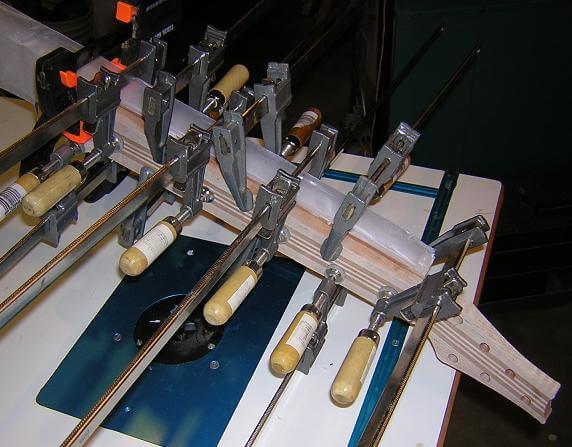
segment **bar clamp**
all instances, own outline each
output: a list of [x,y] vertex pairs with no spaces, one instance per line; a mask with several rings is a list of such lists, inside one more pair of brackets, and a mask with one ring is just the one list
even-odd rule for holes
[[380,197],[388,190],[391,184],[403,171],[407,165],[406,159],[421,135],[405,123],[401,123],[380,150],[370,166],[367,176],[360,176],[353,189],[345,197],[334,218],[332,227],[328,236],[321,246],[320,251],[322,258],[328,261],[332,261],[338,258],[343,248],[342,241],[355,225],[360,218],[371,201]]

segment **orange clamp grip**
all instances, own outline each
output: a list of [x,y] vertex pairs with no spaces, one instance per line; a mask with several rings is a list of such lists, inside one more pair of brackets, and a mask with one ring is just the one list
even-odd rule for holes
[[130,23],[133,17],[133,16],[137,14],[137,7],[128,3],[122,1],[118,1],[116,7],[116,19],[121,22],[126,23]]
[[69,71],[59,71],[60,80],[62,84],[66,87],[71,88],[76,88],[77,86],[77,77],[76,73],[73,72],[68,70]]
[[122,71],[122,69],[123,71],[126,67],[127,66],[121,63],[119,58],[115,57],[117,58],[112,59],[112,61],[111,62],[118,68]]
[[90,140],[92,137],[92,135],[82,129],[84,124],[83,121],[79,121],[79,125],[80,129],[79,134],[75,134],[68,131],[66,131],[62,132],[63,135],[71,141],[75,142],[79,144],[83,144]]

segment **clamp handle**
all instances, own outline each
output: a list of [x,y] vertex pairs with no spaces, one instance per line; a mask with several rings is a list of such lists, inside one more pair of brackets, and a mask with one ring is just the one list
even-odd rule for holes
[[280,375],[284,375],[294,371],[319,324],[320,320],[320,316],[313,311],[309,310],[306,305],[302,310],[298,312],[286,331],[273,351],[270,358],[270,365],[273,372]]
[[224,99],[222,102],[226,103],[233,91],[240,90],[245,85],[249,78],[250,74],[248,68],[241,64],[236,64],[230,68],[228,72],[212,87],[211,92],[215,91],[221,94]]
[[72,163],[55,172],[55,173],[25,196],[22,201],[22,208],[25,213],[31,216],[36,217],[41,216],[82,183],[86,175],[87,171],[83,169],[80,163]]
[[252,268],[246,265],[242,265],[235,270],[232,274],[215,293],[205,305],[203,311],[204,317],[208,323],[214,326],[219,326],[224,324],[228,321],[255,286],[261,275]]
[[374,334],[366,334],[364,329],[354,340],[333,382],[330,390],[330,394],[335,403],[341,406],[349,406],[355,401],[362,387],[371,365],[377,349],[379,337],[376,332],[370,331]]
[[156,225],[132,246],[125,251],[120,258],[119,262],[119,266],[122,272],[129,276],[138,276],[146,270],[175,240],[180,232],[173,223],[167,220],[163,220]]

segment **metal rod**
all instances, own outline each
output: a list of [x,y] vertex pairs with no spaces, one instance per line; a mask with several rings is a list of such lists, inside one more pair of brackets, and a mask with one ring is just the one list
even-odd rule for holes
[[86,442],[138,378],[146,369],[156,356],[229,268],[247,247],[262,227],[261,220],[270,210],[270,206],[266,205],[241,232],[186,296],[176,309],[161,325],[147,342],[143,345],[130,363],[79,423],[61,445],[62,447],[81,446]]
[[0,154],[0,174],[4,172],[14,165],[32,154],[38,149],[46,144],[51,140],[59,135],[68,128],[79,121],[81,116],[80,107],[87,102],[87,98],[83,98],[56,115],[10,146]]
[[423,111],[412,126],[416,130],[420,130],[430,115],[452,89],[452,88],[461,78],[472,64],[476,56],[480,53],[480,49],[479,45],[475,45],[471,51],[453,74],[441,88],[428,106]]
[[373,108],[366,113],[348,135],[344,139],[335,151],[338,152],[346,146],[355,136],[373,117],[388,101],[396,90],[412,71],[438,38],[443,32],[445,28],[444,26],[439,26],[422,45],[404,67],[393,81],[387,91],[382,94]]
[[231,39],[236,39],[236,31],[245,23],[249,20],[252,19],[255,13],[260,13],[262,8],[261,8],[267,0],[260,0],[257,4],[252,7],[240,18],[228,29],[227,33]]
[[299,176],[302,172],[307,166],[318,152],[320,148],[320,144],[312,151],[307,153],[304,159],[298,165],[291,174],[291,175],[295,177]]
[[430,314],[418,319],[412,332],[406,343],[393,372],[386,386],[380,399],[377,403],[367,426],[358,443],[358,447],[377,447],[401,396],[411,374],[432,328],[440,309],[440,306],[435,306]]
[[[44,215],[41,219],[30,231],[15,244],[5,254],[0,257],[0,278],[8,271],[36,245],[41,241],[45,233],[44,230],[50,219],[51,211]],[[78,191],[78,201],[82,200],[107,178],[107,165],[88,183],[83,183]]]
[[5,300],[0,305],[0,329],[6,324],[53,282],[90,249],[100,241],[146,200],[164,186],[169,169],[178,159],[176,158],[161,167],[144,182],[139,185],[122,200],[33,275]]
[[287,387],[296,370],[295,370],[287,374],[282,380],[280,385],[277,390],[274,394],[270,402],[259,420],[250,436],[245,445],[245,447],[252,447],[269,418],[270,418],[271,414]]

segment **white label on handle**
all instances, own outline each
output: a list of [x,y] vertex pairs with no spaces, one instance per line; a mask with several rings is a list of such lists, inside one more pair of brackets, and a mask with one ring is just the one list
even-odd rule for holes
[[15,210],[19,205],[27,192],[19,183],[14,183],[8,187],[0,193],[0,220]]
[[309,111],[304,112],[293,127],[295,128],[298,127],[304,127],[313,124],[318,118],[318,114],[312,111],[308,110]]
[[233,314],[254,287],[255,285],[255,279],[249,274],[240,287],[231,295],[227,301],[231,308],[232,308]]
[[132,246],[141,251],[147,260],[149,265],[156,260],[161,253],[172,244],[175,238],[171,229],[165,223],[159,223]]
[[376,352],[376,348],[374,347],[371,351],[369,355],[369,357],[365,367],[362,373],[362,375],[360,379],[360,383],[363,385],[365,379],[373,361]]
[[301,357],[318,325],[316,319],[309,315],[304,313],[297,326],[291,334],[286,343],[297,351]]

